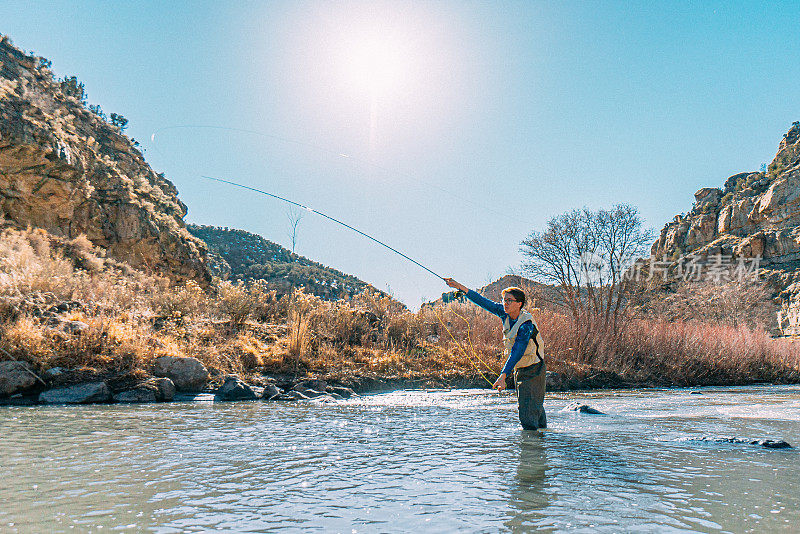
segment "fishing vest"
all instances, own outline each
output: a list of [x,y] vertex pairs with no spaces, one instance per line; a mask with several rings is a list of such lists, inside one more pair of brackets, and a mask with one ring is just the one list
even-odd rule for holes
[[534,326],[536,331],[534,336],[531,337],[525,350],[521,358],[514,368],[516,369],[539,363],[543,358],[544,354],[543,341],[531,314],[523,309],[513,327],[510,327],[510,321],[507,315],[503,322],[504,352],[506,360],[510,356],[519,328],[524,323],[530,321]]

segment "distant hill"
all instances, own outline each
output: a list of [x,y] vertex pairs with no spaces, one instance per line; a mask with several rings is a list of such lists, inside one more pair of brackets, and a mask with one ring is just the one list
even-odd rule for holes
[[383,293],[354,276],[346,274],[299,255],[293,253],[287,249],[260,236],[243,230],[188,224],[187,228],[191,234],[205,242],[209,248],[210,255],[209,266],[213,274],[221,278],[236,281],[245,281],[264,279],[280,293],[287,293],[292,287],[304,286],[307,292],[329,300],[348,297],[361,292],[367,288]]
[[489,284],[477,291],[488,298],[499,302],[501,299],[502,290],[513,286],[522,288],[526,293],[528,299],[531,303],[531,306],[526,305],[529,309],[535,306],[541,308],[556,308],[558,304],[562,300],[559,296],[557,290],[552,286],[540,283],[518,275],[505,275],[498,280]]
[[[559,304],[561,300],[555,287],[537,282],[518,275],[505,275],[499,279],[481,288],[475,290],[488,299],[498,302],[501,300],[502,290],[508,287],[520,287],[525,291],[530,304],[526,304],[526,309],[532,309],[533,307],[555,309],[560,309]],[[447,293],[443,293],[441,298],[426,304],[435,305],[452,301],[456,293],[451,291]]]

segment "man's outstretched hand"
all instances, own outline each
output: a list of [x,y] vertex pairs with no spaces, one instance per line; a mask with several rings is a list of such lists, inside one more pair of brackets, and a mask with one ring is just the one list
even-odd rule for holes
[[445,283],[450,287],[456,289],[465,293],[469,291],[467,287],[451,278],[444,278]]

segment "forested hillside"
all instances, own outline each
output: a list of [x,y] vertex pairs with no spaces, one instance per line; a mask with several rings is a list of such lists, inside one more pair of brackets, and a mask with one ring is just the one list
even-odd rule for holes
[[247,231],[203,225],[188,225],[189,232],[204,241],[209,247],[212,257],[211,268],[215,275],[235,281],[244,281],[264,279],[280,293],[286,293],[293,287],[304,286],[307,292],[329,300],[351,296],[364,290],[370,285],[357,278],[298,255],[279,245]]

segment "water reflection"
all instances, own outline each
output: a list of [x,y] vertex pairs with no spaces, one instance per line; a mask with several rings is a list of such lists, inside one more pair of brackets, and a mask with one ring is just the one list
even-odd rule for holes
[[546,473],[548,469],[546,442],[546,433],[534,430],[521,430],[519,441],[515,444],[518,448],[518,461],[515,476],[510,482],[509,495],[509,507],[510,517],[503,523],[512,531],[528,530],[543,515],[539,512],[548,506],[549,499],[546,490]]

